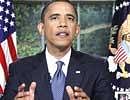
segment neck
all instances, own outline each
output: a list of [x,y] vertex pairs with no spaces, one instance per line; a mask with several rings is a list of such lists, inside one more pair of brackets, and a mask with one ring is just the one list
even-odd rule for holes
[[62,48],[52,48],[48,46],[47,45],[48,52],[57,59],[60,59],[65,56],[67,52],[72,48],[70,47],[64,48],[66,47]]

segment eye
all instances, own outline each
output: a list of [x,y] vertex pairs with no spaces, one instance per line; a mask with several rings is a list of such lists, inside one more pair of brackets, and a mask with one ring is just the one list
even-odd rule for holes
[[56,16],[52,16],[51,15],[50,20],[55,20],[59,17]]
[[69,22],[70,21],[74,21],[74,18],[72,17],[68,17]]

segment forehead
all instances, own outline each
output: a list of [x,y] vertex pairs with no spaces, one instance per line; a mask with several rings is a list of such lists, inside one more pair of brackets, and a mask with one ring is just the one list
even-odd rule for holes
[[65,13],[69,13],[75,15],[74,7],[70,4],[67,2],[53,2],[53,3],[49,5],[47,9],[46,14],[59,13],[64,14]]

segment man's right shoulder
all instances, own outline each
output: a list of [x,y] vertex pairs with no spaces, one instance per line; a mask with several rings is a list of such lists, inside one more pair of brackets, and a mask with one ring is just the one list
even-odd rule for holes
[[41,62],[41,58],[43,60],[44,59],[43,54],[43,52],[35,55],[34,55],[22,58],[18,59],[14,62],[10,64],[9,69],[12,70],[23,72],[31,70],[35,68],[36,66],[37,68],[37,64]]

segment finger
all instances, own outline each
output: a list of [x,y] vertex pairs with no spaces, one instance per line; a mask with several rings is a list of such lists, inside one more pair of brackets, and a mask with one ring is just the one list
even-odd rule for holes
[[87,100],[88,100],[89,96],[87,96],[85,92],[75,92],[74,95],[76,98],[82,98],[83,99],[87,98]]
[[80,97],[88,97],[85,92],[81,91],[76,92],[78,91],[74,92],[74,94],[77,98],[77,96]]
[[75,99],[74,96],[74,92],[71,86],[66,86],[66,90],[70,99],[70,100],[74,100]]
[[81,93],[82,92],[75,92],[75,98],[77,98],[77,100],[90,100],[89,96],[86,95],[85,92]]
[[34,100],[34,95],[36,87],[36,82],[32,82],[29,88],[30,98],[30,100]]
[[36,88],[36,82],[32,82],[29,88],[30,93],[34,93]]
[[74,90],[75,92],[79,92],[83,91],[82,88],[75,86],[74,85]]
[[20,92],[24,91],[25,85],[25,83],[22,83],[18,88],[18,92]]
[[[80,100],[81,99],[81,100],[90,100],[89,96],[83,90],[83,89],[76,86],[74,87],[74,95],[75,95],[75,97],[77,97]],[[82,99],[81,98],[82,98]]]
[[28,91],[26,92],[18,92],[16,96],[15,95],[15,100],[17,100],[19,98],[24,98],[28,96],[29,96],[29,92]]

